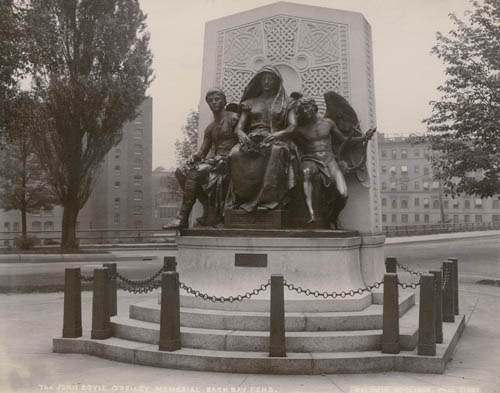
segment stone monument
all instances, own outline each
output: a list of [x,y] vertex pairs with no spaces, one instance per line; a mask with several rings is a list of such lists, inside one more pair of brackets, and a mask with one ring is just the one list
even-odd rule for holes
[[[371,27],[360,13],[279,2],[206,23],[201,96],[214,86],[224,90],[228,103],[240,103],[245,88],[260,69],[269,66],[279,70],[286,93],[297,92],[316,101],[319,117],[323,117],[327,109],[323,95],[330,91],[344,98],[356,112],[361,132],[375,128]],[[374,282],[383,275],[383,245],[385,239],[381,231],[381,222],[377,160],[377,143],[376,138],[367,145],[366,172],[362,178],[355,173],[346,176],[349,199],[340,216],[343,232],[321,230],[301,234],[299,230],[265,232],[266,226],[253,225],[241,231],[226,229],[214,230],[188,229],[178,238],[179,252],[179,271],[192,278],[192,285],[207,291],[228,292],[277,272],[300,277],[319,290],[332,287],[350,289]],[[200,129],[204,129],[214,118],[203,98],[200,107]],[[313,258],[317,266],[310,264],[304,272],[305,261]],[[221,285],[221,273],[231,284]],[[281,219],[272,214],[271,220]]]

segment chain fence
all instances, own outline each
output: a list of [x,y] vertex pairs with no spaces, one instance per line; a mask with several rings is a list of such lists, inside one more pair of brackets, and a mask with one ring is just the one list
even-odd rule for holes
[[307,296],[322,297],[326,299],[330,297],[334,299],[338,297],[345,298],[347,295],[352,297],[357,294],[361,295],[365,292],[371,292],[375,288],[379,288],[384,281],[375,282],[374,284],[361,288],[361,287],[355,290],[352,289],[348,291],[342,291],[338,293],[334,291],[331,292],[325,291],[312,290],[308,288],[305,289],[300,286],[296,286],[295,284],[289,283],[284,279],[284,284],[289,290],[297,292],[299,294],[304,294]]
[[203,299],[204,300],[210,300],[215,303],[216,302],[224,303],[226,302],[232,303],[235,301],[241,301],[245,299],[249,299],[252,297],[257,295],[261,292],[266,291],[270,284],[270,279],[268,282],[260,285],[261,286],[253,289],[253,290],[242,295],[230,296],[225,297],[223,296],[216,296],[201,292],[199,290],[195,290],[191,287],[182,282],[179,283],[180,288],[187,292],[187,293]]
[[407,272],[413,275],[420,276],[425,272],[421,272],[415,271],[411,269],[406,266],[399,263],[397,263],[397,266],[401,268],[402,270]]

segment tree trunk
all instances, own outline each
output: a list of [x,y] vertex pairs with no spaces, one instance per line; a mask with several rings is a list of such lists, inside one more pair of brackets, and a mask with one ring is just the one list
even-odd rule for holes
[[77,218],[79,211],[78,202],[76,198],[67,202],[63,207],[62,231],[61,244],[61,249],[66,249],[70,250],[79,248],[79,243],[76,237],[76,228]]
[[25,238],[27,237],[27,220],[26,207],[22,207],[21,212],[21,225],[22,237]]

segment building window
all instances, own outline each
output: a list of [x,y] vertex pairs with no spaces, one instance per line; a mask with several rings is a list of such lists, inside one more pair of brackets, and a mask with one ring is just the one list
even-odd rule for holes
[[397,157],[397,153],[396,149],[392,149],[391,154],[391,158],[396,159]]
[[482,199],[478,198],[476,198],[475,201],[475,207],[478,208],[482,208],[483,202],[482,204]]
[[401,149],[401,159],[407,159],[408,153],[407,149]]
[[134,209],[133,214],[136,215],[142,215],[143,213],[143,207],[140,205],[136,205],[135,207],[134,205]]
[[114,207],[115,209],[119,209],[120,207],[120,197],[115,197],[114,200]]
[[381,171],[384,175],[387,171],[387,167],[384,165],[382,165],[381,167]]
[[142,182],[143,178],[142,175],[134,175],[133,182],[134,186],[142,186]]
[[407,191],[408,189],[408,184],[406,183],[401,183],[401,191]]
[[391,217],[391,221],[392,223],[396,223],[397,221],[397,219],[396,214],[392,214]]
[[424,166],[424,175],[429,175],[429,168],[428,166]]
[[429,208],[430,204],[430,202],[429,198],[424,198],[423,201],[423,207],[425,208]]
[[392,191],[396,190],[396,184],[397,183],[393,182],[390,184],[390,188]]
[[41,214],[41,209],[37,208],[39,209],[32,208],[30,209],[28,209],[28,214],[35,216],[40,216]]
[[133,137],[135,139],[141,139],[143,134],[143,132],[142,128],[139,128],[135,129]]
[[443,220],[444,222],[448,222],[448,215],[446,214],[443,215]]
[[475,222],[478,223],[482,223],[482,215],[475,215]]
[[390,171],[390,172],[392,175],[396,174],[396,168],[395,166],[391,166]]
[[437,181],[433,181],[432,184],[432,189],[438,189],[439,187],[439,182]]
[[396,209],[397,207],[397,202],[394,198],[391,203],[391,208]]
[[15,232],[19,232],[19,224],[18,222],[14,222],[13,225],[13,231]]
[[492,202],[492,208],[497,209],[500,207],[500,203],[499,199],[493,199]]
[[453,207],[454,209],[458,209],[459,207],[459,203],[458,199],[453,199]]
[[430,215],[426,214],[424,216],[424,221],[425,223],[429,223],[429,216]]
[[431,158],[430,157],[430,150],[425,150],[424,153],[424,157],[427,159]]
[[492,221],[495,222],[499,222],[500,220],[500,215],[492,215]]
[[414,154],[414,158],[415,156],[416,158],[420,157],[420,151],[419,149],[415,149],[413,150]]
[[53,208],[51,207],[45,207],[47,208],[43,208],[43,215],[46,216],[53,216]]
[[44,231],[53,231],[54,229],[54,223],[51,221],[47,221],[45,222],[44,223]]
[[4,225],[4,229],[6,232],[10,232],[10,224],[9,222],[5,222]]
[[464,203],[464,208],[469,209],[470,209],[470,200],[465,200]]
[[143,221],[141,220],[135,220],[134,223],[135,228],[142,228],[143,226]]
[[454,223],[458,223],[459,221],[459,216],[455,214],[453,217],[453,219]]
[[387,217],[386,214],[382,214],[382,222],[386,223],[385,222],[387,221]]
[[418,197],[414,199],[414,205],[415,207],[419,207],[420,205],[420,200]]
[[402,223],[408,223],[408,215],[406,214],[402,214],[401,219]]
[[41,223],[42,222],[37,221],[33,221],[32,224],[32,230],[35,231],[41,231],[42,226]]
[[417,165],[415,165],[414,168],[414,172],[415,174],[419,174],[420,172],[420,167]]
[[386,198],[382,198],[382,206],[387,206],[387,199]]
[[448,209],[449,207],[449,201],[447,200],[445,200],[443,201],[444,209]]
[[116,148],[114,152],[115,152],[115,159],[120,159],[121,155],[121,149]]
[[120,215],[119,213],[115,213],[114,218],[114,223],[115,225],[119,225],[120,223]]
[[143,145],[141,144],[134,144],[134,154],[138,154],[136,153],[142,154],[143,150]]
[[401,174],[407,174],[408,172],[408,166],[406,165],[402,165],[401,168]]
[[415,214],[414,219],[415,222],[420,222],[420,218],[419,214]]
[[420,190],[420,185],[419,181],[415,181],[414,185],[414,189],[416,190]]
[[382,190],[386,190],[387,188],[387,183],[386,182],[382,182]]
[[401,201],[401,208],[404,209],[408,209],[408,200],[404,199],[402,200]]
[[120,183],[119,181],[115,181],[114,184],[114,190],[118,192],[119,190],[120,192]]
[[134,200],[142,200],[143,198],[143,192],[139,190],[135,190],[134,193]]
[[467,213],[465,216],[464,214],[464,222],[469,223],[470,221],[470,217]]
[[433,199],[433,209],[439,209],[439,200],[435,199],[434,201]]
[[386,150],[382,150],[381,153],[381,157],[383,158],[387,158],[387,152]]
[[116,165],[114,168],[114,173],[116,176],[120,176],[121,172],[120,167],[120,165]]
[[423,188],[424,190],[428,190],[429,188],[429,182],[423,182]]

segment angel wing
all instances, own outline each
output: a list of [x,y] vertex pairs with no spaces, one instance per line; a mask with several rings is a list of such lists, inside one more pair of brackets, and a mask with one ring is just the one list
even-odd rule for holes
[[326,112],[324,117],[333,120],[336,124],[340,131],[348,139],[340,143],[334,143],[334,146],[338,146],[335,153],[340,166],[343,167],[346,173],[350,173],[354,172],[359,181],[365,186],[369,184],[369,178],[368,171],[366,167],[367,149],[368,140],[363,143],[352,144],[348,145],[350,138],[363,136],[356,113],[347,100],[339,94],[329,90],[324,96],[326,107]]

